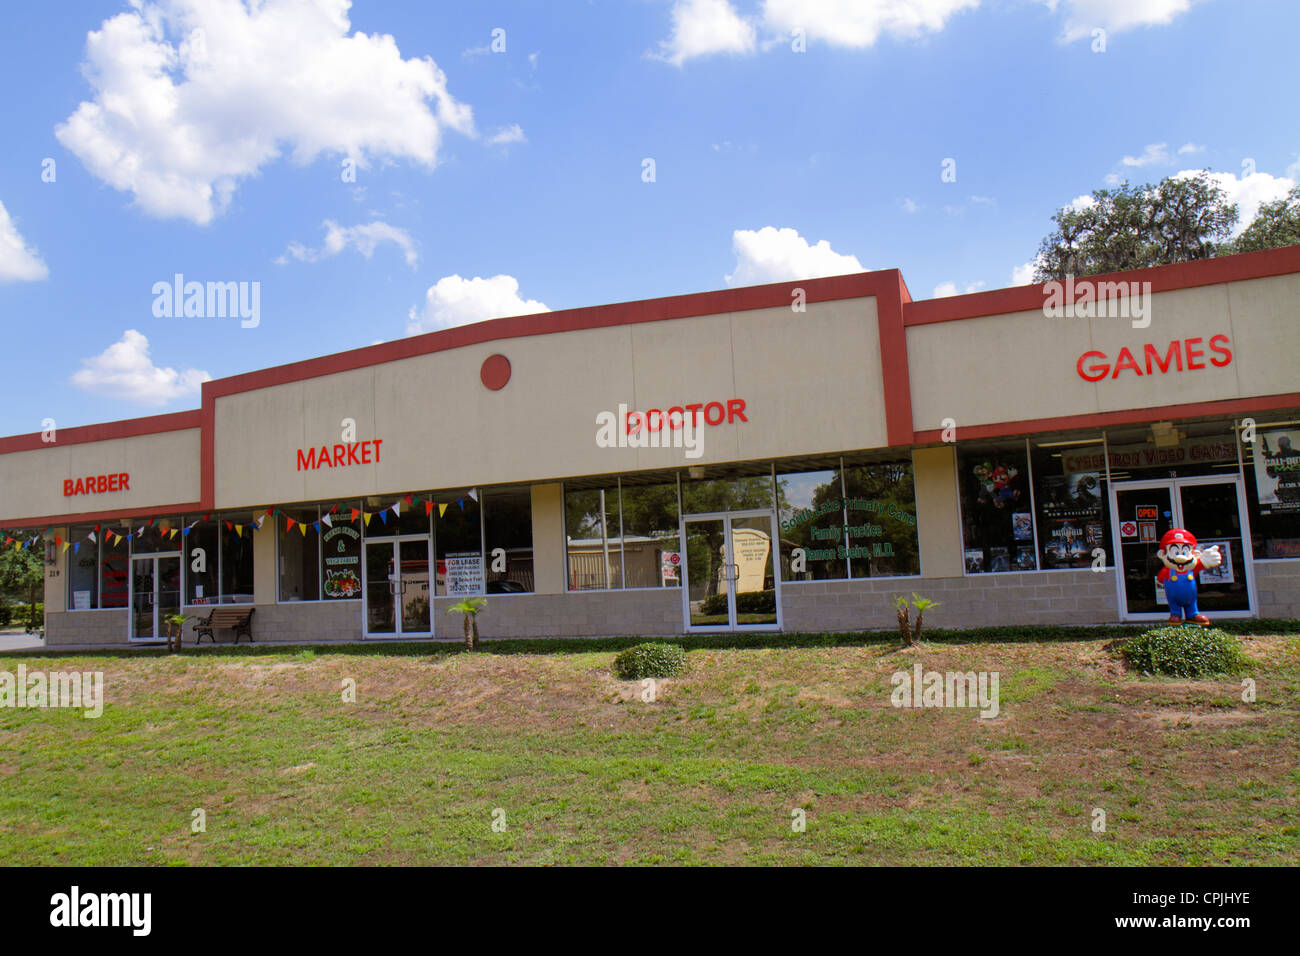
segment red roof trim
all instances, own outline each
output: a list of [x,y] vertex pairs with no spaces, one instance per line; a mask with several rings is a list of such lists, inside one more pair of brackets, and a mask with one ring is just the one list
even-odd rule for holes
[[196,409],[179,412],[77,427],[57,428],[55,443],[42,442],[42,432],[0,438],[0,454],[29,450],[44,449],[66,445],[110,440],[200,427],[201,415]]
[[[1300,407],[1300,393],[1285,393],[1271,396],[1223,400],[1198,403],[1127,409],[1119,411],[959,427],[956,436],[959,441],[1021,436],[1039,433],[1132,424],[1142,424],[1159,419],[1184,419],[1211,416],[1235,415],[1296,407]],[[942,428],[916,432],[916,444],[928,444],[942,441]]]
[[106,511],[65,514],[3,521],[3,528],[10,529],[55,526],[85,523],[111,521],[124,518],[134,518],[157,517],[167,513],[196,512],[210,510],[202,507],[199,502],[182,503]]
[[[1151,282],[1152,293],[1289,274],[1300,272],[1300,245],[1117,273],[1083,277],[1074,281],[1104,282],[1125,281]],[[1025,286],[919,301],[907,307],[904,324],[910,326],[958,320],[1000,314],[1042,310],[1046,297],[1043,284]]]

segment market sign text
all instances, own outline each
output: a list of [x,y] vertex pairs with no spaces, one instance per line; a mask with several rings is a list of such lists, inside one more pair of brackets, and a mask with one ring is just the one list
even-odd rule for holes
[[360,442],[342,443],[332,445],[323,445],[319,448],[297,449],[297,471],[314,470],[322,468],[334,468],[375,463],[380,463],[380,448],[384,439],[375,439]]

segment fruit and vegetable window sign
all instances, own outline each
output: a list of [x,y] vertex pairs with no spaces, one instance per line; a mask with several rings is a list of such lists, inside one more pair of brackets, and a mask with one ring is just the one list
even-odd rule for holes
[[359,598],[361,594],[361,536],[359,530],[347,525],[341,525],[328,530],[321,539],[325,566],[324,592],[327,599]]

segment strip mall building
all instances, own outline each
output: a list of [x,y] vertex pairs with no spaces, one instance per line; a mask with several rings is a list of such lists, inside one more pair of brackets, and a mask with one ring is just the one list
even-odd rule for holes
[[[941,603],[927,618],[942,626],[1161,620],[1168,612],[1151,563],[1159,536],[1178,525],[1225,552],[1224,565],[1201,577],[1201,608],[1213,617],[1300,616],[1300,246],[1109,276],[1059,289],[1032,286],[915,302],[894,270],[499,319],[205,383],[200,410],[0,439],[0,526],[11,547],[26,541],[45,553],[46,644],[55,647],[157,642],[173,613],[200,615],[215,604],[251,604],[256,641],[338,641],[459,637],[460,618],[445,612],[465,595],[484,594],[483,636],[677,635],[724,630],[823,631],[891,626],[893,595],[916,593]],[[630,435],[608,425],[631,418]]]

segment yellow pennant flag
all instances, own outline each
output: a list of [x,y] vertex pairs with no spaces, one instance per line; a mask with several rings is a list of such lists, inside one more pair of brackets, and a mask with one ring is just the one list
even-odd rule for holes
[[62,550],[64,554],[71,546],[71,542],[63,542]]
[[440,518],[444,516],[449,503],[442,503],[438,505]]
[[169,538],[174,539],[179,530],[172,528],[169,533]]
[[307,530],[307,524],[299,522],[298,526],[303,537],[305,537]]
[[234,526],[238,537],[242,537],[242,533],[243,525],[235,524]]
[[364,523],[368,526],[374,514],[362,511]]

